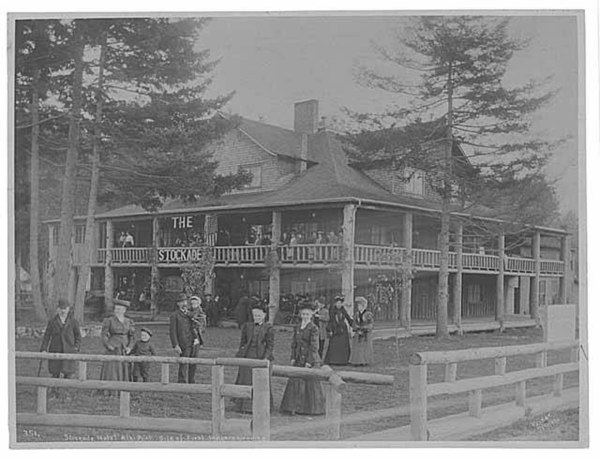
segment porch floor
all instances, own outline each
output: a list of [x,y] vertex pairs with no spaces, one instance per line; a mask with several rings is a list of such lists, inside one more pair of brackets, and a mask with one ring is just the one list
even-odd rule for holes
[[[396,323],[392,321],[380,322],[376,323],[373,339],[386,339],[395,337],[397,333],[399,337],[404,338],[412,336],[419,336],[434,335],[436,330],[436,326],[435,322],[429,321],[422,321],[414,320],[411,325],[410,331],[401,326],[396,332]],[[492,331],[500,329],[500,323],[493,317],[483,317],[481,318],[475,318],[463,319],[462,324],[462,328],[463,332],[475,332]],[[516,315],[511,315],[505,317],[504,324],[504,328],[512,328],[535,327],[537,322],[528,316]],[[454,324],[448,324],[450,334],[457,332],[457,326]]]

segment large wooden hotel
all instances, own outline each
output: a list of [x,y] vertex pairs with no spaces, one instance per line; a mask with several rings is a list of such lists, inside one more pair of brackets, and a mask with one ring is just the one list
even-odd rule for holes
[[[336,294],[367,296],[379,321],[399,321],[404,327],[435,321],[440,253],[439,249],[440,203],[417,170],[408,180],[399,180],[396,172],[380,169],[362,170],[350,163],[335,133],[319,127],[318,104],[315,99],[295,104],[294,130],[245,119],[215,147],[214,158],[219,164],[218,173],[234,172],[242,168],[252,173],[252,182],[242,190],[212,199],[200,199],[192,203],[170,200],[155,214],[133,205],[98,214],[89,291],[102,292],[109,306],[118,290],[126,288],[134,298],[145,296],[155,309],[174,308],[169,296],[183,290],[180,267],[198,261],[205,249],[194,247],[193,241],[201,240],[212,252],[215,276],[207,288],[234,305],[243,293],[267,297],[274,304],[287,294],[301,294],[330,299]],[[468,319],[496,321],[515,316],[537,318],[543,304],[568,302],[570,254],[567,235],[563,230],[532,226],[516,235],[484,232],[480,229],[486,218],[457,213],[452,225],[449,290],[449,316],[455,324]],[[84,223],[78,220],[74,236],[73,279],[83,260]],[[49,260],[55,257],[58,222],[49,222]],[[412,276],[397,289],[398,263],[404,271],[408,262]],[[123,235],[129,231],[134,244],[123,244]],[[72,281],[69,290],[75,292]]]

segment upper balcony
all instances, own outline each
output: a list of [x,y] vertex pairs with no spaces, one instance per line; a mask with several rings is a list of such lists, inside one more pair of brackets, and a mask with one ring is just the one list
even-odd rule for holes
[[[332,267],[343,264],[344,252],[342,246],[335,244],[304,244],[298,245],[277,247],[279,262],[282,268],[291,267]],[[531,276],[535,274],[535,260],[528,258],[507,257],[502,260],[497,256],[470,253],[463,253],[462,258],[463,273],[498,273],[502,261],[507,274]],[[265,245],[246,245],[242,246],[213,246],[213,254],[216,267],[266,267],[266,261],[272,248]],[[354,261],[357,269],[391,269],[402,264],[407,259],[409,252],[406,248],[356,244],[354,250]],[[202,256],[202,249],[193,247],[159,247],[157,263],[159,267],[176,266],[192,263]],[[152,249],[147,247],[136,247],[132,248],[111,248],[112,266],[150,266],[152,258]],[[422,271],[438,271],[440,266],[440,250],[412,249],[412,264],[415,269]],[[545,276],[564,276],[564,262],[559,260],[540,260],[540,275]],[[457,271],[457,254],[452,251],[449,255],[449,271]],[[107,249],[99,249],[96,262],[100,264],[105,264]]]

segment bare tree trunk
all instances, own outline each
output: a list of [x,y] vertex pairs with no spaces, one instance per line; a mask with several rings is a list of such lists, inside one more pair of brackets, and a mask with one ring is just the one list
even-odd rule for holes
[[94,124],[94,133],[92,147],[91,177],[85,229],[85,256],[79,274],[75,299],[74,312],[75,318],[83,324],[86,287],[91,271],[91,264],[95,248],[94,240],[95,230],[95,213],[100,177],[100,144],[103,104],[104,67],[106,50],[107,32],[103,32],[100,52],[98,78],[98,83],[96,91],[96,110]]
[[450,61],[448,66],[447,87],[447,104],[446,129],[447,142],[445,146],[444,161],[444,170],[442,176],[443,182],[441,223],[440,234],[440,267],[438,279],[438,297],[436,329],[436,337],[441,338],[448,336],[448,286],[449,268],[450,222],[451,186],[450,178],[452,173],[452,158],[453,136],[452,130],[453,122],[453,65]]
[[40,78],[40,70],[38,67],[34,72],[32,84],[32,98],[30,107],[32,119],[31,146],[30,185],[30,218],[29,253],[30,275],[33,304],[36,318],[40,320],[47,320],[47,315],[42,299],[41,284],[39,268],[39,230],[40,226],[39,217],[39,96],[38,89]]
[[84,64],[83,55],[85,44],[77,21],[75,21],[74,54],[74,67],[72,85],[72,104],[69,116],[69,134],[68,147],[65,164],[65,174],[63,182],[59,239],[56,264],[55,286],[52,301],[49,312],[53,312],[56,307],[60,293],[65,290],[60,286],[68,286],[72,260],[72,241],[74,222],[74,200],[76,173],[79,145],[81,107],[82,103],[82,85]]

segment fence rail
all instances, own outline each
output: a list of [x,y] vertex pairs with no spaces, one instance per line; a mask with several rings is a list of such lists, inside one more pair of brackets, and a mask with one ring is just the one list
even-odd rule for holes
[[[70,354],[20,351],[15,353],[15,358],[49,360],[73,360],[79,362],[78,379],[64,379],[17,376],[15,383],[37,387],[37,404],[36,413],[17,413],[17,422],[26,425],[58,425],[62,426],[141,430],[211,435],[215,439],[228,435],[246,436],[255,440],[268,440],[270,436],[270,406],[269,402],[270,390],[270,362],[264,360],[229,358],[219,358],[215,359],[172,357],[140,356],[123,356],[80,354]],[[211,394],[212,400],[211,421],[168,418],[134,417],[130,415],[130,392],[150,392],[186,394]],[[71,414],[67,415],[47,414],[47,391],[49,387],[95,390],[119,390],[120,404],[119,416]],[[141,362],[161,363],[161,381],[157,383],[92,380],[87,380],[87,365],[89,361],[130,363]],[[211,384],[182,384],[169,382],[169,364],[193,364],[211,366]],[[233,397],[252,400],[252,423],[244,420],[225,419],[224,397]],[[252,386],[224,384],[224,368],[229,365],[234,366],[244,366],[252,368]],[[251,428],[251,437],[247,433]]]
[[[427,424],[427,401],[429,396],[468,393],[469,415],[478,418],[482,416],[482,390],[511,384],[515,384],[515,401],[518,406],[524,407],[526,402],[526,384],[528,380],[543,377],[554,376],[553,396],[560,397],[563,391],[563,377],[565,373],[579,371],[578,355],[579,341],[568,341],[552,343],[542,343],[520,346],[480,348],[452,351],[421,352],[411,355],[409,362],[409,395],[411,428],[411,439],[420,441],[429,439]],[[484,359],[494,359],[494,375],[456,380],[458,363]],[[536,354],[536,368],[515,371],[506,373],[507,357]],[[550,350],[571,349],[571,362],[547,366],[547,355]],[[429,365],[445,364],[444,382],[429,384],[427,378]]]

